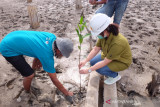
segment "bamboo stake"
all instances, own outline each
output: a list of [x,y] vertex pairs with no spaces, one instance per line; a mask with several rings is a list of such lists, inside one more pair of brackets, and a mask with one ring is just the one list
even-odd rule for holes
[[37,10],[36,6],[28,6],[28,11],[30,19],[30,24],[31,28],[35,29],[39,27],[40,25],[38,18],[37,11]]

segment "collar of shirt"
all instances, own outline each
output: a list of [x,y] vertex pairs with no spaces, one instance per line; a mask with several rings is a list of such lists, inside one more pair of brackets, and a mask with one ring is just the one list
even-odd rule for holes
[[106,44],[110,44],[112,40],[114,35],[111,33],[110,34],[107,40]]

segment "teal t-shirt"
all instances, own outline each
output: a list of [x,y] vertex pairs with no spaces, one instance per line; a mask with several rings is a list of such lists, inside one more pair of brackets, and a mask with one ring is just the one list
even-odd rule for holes
[[54,62],[54,54],[52,48],[52,42],[56,40],[56,36],[53,34],[48,32],[30,31],[14,31],[5,36],[5,37],[0,43],[0,51],[3,56],[8,57],[16,56],[20,55],[24,55],[37,58],[41,61],[43,68],[46,72],[53,73],[55,73]]

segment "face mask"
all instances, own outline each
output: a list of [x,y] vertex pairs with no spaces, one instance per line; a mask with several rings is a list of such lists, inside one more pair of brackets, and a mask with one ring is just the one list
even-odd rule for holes
[[104,37],[100,35],[96,36],[100,39],[104,39]]
[[96,36],[100,39],[108,38],[107,37],[105,34],[104,37],[100,35]]

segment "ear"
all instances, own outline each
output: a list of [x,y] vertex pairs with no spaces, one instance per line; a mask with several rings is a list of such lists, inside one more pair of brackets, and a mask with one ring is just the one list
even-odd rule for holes
[[58,49],[56,49],[56,53],[59,54],[61,53],[62,54],[60,50]]
[[106,30],[104,30],[104,35],[108,35],[106,36],[109,37],[109,32]]
[[60,53],[62,52],[58,49],[55,50],[59,53]]

